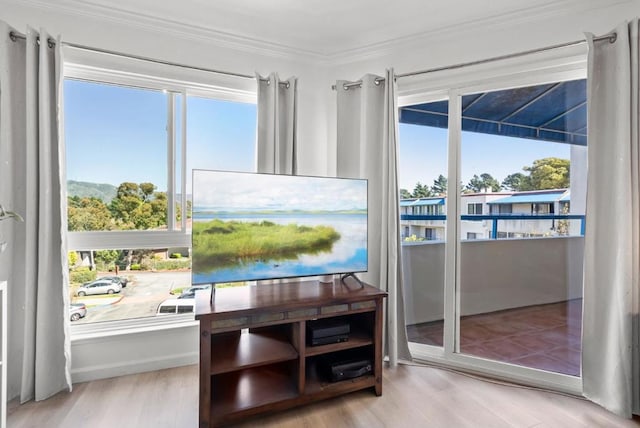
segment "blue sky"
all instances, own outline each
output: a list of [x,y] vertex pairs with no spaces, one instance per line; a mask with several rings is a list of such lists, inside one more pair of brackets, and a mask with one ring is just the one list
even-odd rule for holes
[[[570,145],[564,144],[467,132],[463,132],[461,152],[461,179],[465,185],[474,174],[488,173],[501,182],[507,175],[517,172],[523,172],[522,167],[531,165],[534,160],[549,157],[557,157],[570,159]],[[447,143],[448,135],[446,129],[407,124],[400,124],[399,131],[400,148],[399,161],[399,187],[412,191],[418,181],[429,186],[441,174],[447,177]]]
[[[67,179],[72,180],[111,184],[116,186],[125,181],[138,183],[151,182],[157,185],[159,190],[166,190],[167,176],[167,95],[163,92],[75,81],[67,79],[65,83],[65,138],[67,149]],[[255,105],[189,97],[187,109],[188,115],[188,171],[194,168],[223,169],[242,171],[254,171],[255,153]],[[191,174],[187,173],[189,194]],[[182,112],[176,111],[179,118]]]
[[[167,176],[166,126],[167,120],[167,94],[163,92],[76,81],[67,79],[65,83],[65,139],[67,147],[67,178],[72,180],[111,184],[116,186],[125,181],[154,183],[161,190],[166,190]],[[188,140],[187,193],[191,192],[191,170],[195,168],[240,171],[255,171],[255,105],[189,97],[188,101],[187,136]],[[509,173],[522,172],[522,167],[530,165],[536,159],[553,156],[569,159],[569,145],[464,132],[462,142],[462,181],[466,184],[473,175],[488,172],[501,182]],[[404,124],[400,124],[399,134],[400,138],[399,187],[412,191],[418,181],[430,186],[440,174],[447,175],[447,131],[443,129]],[[178,146],[178,164],[181,158]]]

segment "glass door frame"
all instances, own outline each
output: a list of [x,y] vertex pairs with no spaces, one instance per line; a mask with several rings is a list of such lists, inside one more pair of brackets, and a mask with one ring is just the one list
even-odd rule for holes
[[[451,76],[442,76],[448,72],[438,72],[436,76],[425,75],[417,83],[415,79],[405,85],[401,78],[398,82],[399,107],[448,99],[449,106],[448,151],[448,183],[460,183],[461,149],[462,95],[586,78],[587,69],[585,47],[579,47],[565,50],[563,57],[557,50],[493,64],[488,67],[469,67],[462,72],[451,72]],[[414,343],[408,344],[415,360],[509,381],[563,392],[582,396],[582,378],[511,364],[459,353],[460,341],[460,298],[461,222],[460,218],[461,212],[460,186],[448,186],[446,216],[444,318],[443,347]]]

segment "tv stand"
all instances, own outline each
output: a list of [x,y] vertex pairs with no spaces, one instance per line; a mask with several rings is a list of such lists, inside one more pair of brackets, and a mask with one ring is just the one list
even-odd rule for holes
[[364,283],[357,277],[355,273],[348,273],[341,276],[341,282],[345,284],[346,285],[345,279],[351,277],[359,284],[361,288],[364,288]]
[[[366,284],[356,290],[343,286],[338,279],[332,283],[310,281],[252,286],[223,288],[216,290],[215,300],[211,302],[207,293],[196,293],[196,318],[200,324],[200,371],[199,426],[203,428],[231,424],[257,415],[293,407],[371,387],[377,396],[382,394],[382,306],[387,293]],[[372,373],[331,383],[318,368],[325,357],[341,360],[362,359],[371,361]],[[307,325],[316,319],[330,319],[350,325],[348,341],[311,346],[307,342]]]

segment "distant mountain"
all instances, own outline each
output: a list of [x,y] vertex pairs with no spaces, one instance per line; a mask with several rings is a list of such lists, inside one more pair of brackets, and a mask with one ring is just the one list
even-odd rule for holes
[[75,181],[73,180],[68,180],[67,185],[67,190],[68,196],[91,197],[95,197],[100,199],[107,204],[116,196],[117,191],[117,187],[110,184],[86,182]]

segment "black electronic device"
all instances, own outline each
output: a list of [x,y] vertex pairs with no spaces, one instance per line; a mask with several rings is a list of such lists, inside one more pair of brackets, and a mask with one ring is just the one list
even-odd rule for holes
[[342,334],[338,335],[330,336],[315,338],[311,338],[309,342],[310,346],[316,346],[329,344],[336,343],[347,342],[349,337],[348,334]]
[[321,375],[331,382],[335,382],[343,380],[351,379],[373,373],[372,359],[363,358],[361,359],[346,360],[332,359],[324,359],[320,361],[319,369],[321,370]]
[[345,342],[348,341],[350,330],[350,326],[348,322],[340,319],[323,319],[312,321],[307,323],[307,343],[312,346],[324,345],[325,344]]

